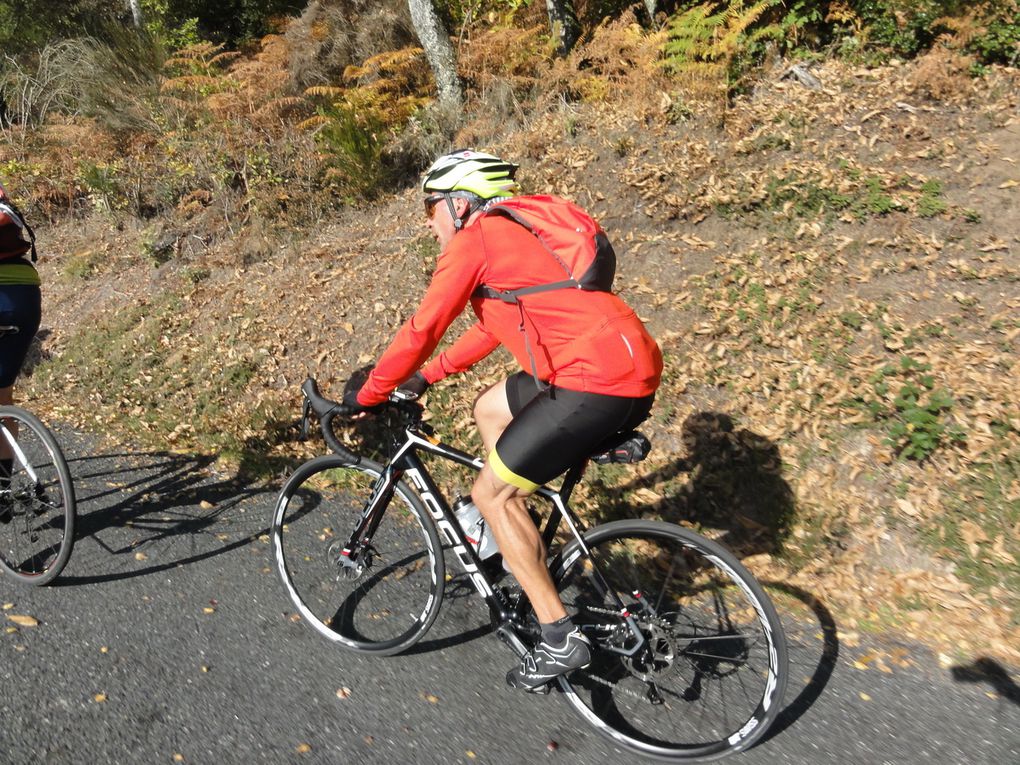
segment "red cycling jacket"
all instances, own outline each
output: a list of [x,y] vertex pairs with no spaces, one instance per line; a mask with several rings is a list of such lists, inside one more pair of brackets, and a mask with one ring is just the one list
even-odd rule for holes
[[[430,383],[467,369],[503,344],[526,372],[533,373],[526,338],[540,379],[565,389],[636,398],[652,394],[659,385],[662,368],[661,352],[633,310],[622,300],[611,293],[565,289],[539,293],[519,298],[523,309],[496,299],[484,299],[474,293],[482,283],[496,290],[508,290],[562,280],[563,270],[525,227],[502,216],[482,216],[456,234],[438,260],[430,285],[416,313],[401,327],[359,393],[358,402],[367,407],[384,402],[391,391],[420,369]],[[424,366],[447,330],[469,301],[478,321],[446,350]]]

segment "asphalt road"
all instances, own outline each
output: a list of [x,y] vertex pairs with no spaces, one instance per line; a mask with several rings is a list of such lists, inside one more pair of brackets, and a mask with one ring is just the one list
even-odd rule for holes
[[[87,438],[61,431],[79,495],[79,540],[67,569],[53,587],[35,589],[0,581],[0,762],[217,763],[609,763],[638,761],[593,733],[555,693],[543,698],[508,691],[501,680],[513,656],[487,629],[487,611],[474,595],[462,594],[446,601],[435,628],[411,655],[378,660],[342,652],[290,617],[293,609],[276,574],[266,530],[275,495],[215,474],[204,457],[123,450],[92,455]],[[855,637],[840,629],[839,618],[806,593],[778,589],[784,601],[802,604],[788,624],[793,672],[783,715],[765,742],[728,760],[733,763],[1020,764],[1020,679],[1016,673],[984,659],[969,666],[945,666],[924,649],[894,640]],[[17,627],[9,615],[33,615],[39,626]]]

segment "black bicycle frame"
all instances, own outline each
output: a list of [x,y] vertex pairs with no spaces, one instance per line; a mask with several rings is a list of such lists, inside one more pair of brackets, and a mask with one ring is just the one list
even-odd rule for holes
[[[366,505],[359,523],[341,553],[355,567],[361,551],[371,546],[371,540],[400,480],[409,480],[456,557],[458,562],[488,606],[491,620],[499,637],[521,657],[529,651],[516,630],[524,626],[523,618],[529,602],[523,591],[515,602],[484,573],[479,556],[467,538],[454,513],[418,455],[418,451],[424,451],[479,471],[484,463],[472,455],[427,436],[412,423],[405,429],[406,441],[396,444],[396,451],[385,466]],[[583,474],[585,462],[569,469],[559,492],[542,486],[535,493],[550,502],[552,512],[540,534],[547,550],[555,535],[561,520],[565,519],[578,543],[581,553],[592,562],[597,584],[616,601],[620,614],[636,638],[635,646],[613,650],[629,657],[639,652],[646,642],[633,617],[614,589],[609,586],[583,539],[581,523],[567,505],[567,500]],[[634,593],[645,608],[649,607],[639,593]]]

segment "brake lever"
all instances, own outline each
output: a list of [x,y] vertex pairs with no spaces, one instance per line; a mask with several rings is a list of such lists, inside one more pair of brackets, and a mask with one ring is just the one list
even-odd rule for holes
[[304,400],[299,439],[303,442],[308,441],[310,415],[312,410],[311,401],[306,397]]

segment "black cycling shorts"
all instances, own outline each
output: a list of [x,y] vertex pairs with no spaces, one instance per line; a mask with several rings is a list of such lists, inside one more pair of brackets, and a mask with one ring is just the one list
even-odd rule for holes
[[534,378],[526,373],[520,372],[506,379],[506,393],[513,419],[501,435],[489,457],[489,463],[497,476],[507,483],[529,492],[548,482],[585,458],[599,451],[599,447],[621,431],[631,430],[647,418],[654,400],[654,394],[639,398],[630,398],[549,387],[539,391]]
[[19,328],[18,332],[6,334],[0,337],[0,389],[13,385],[28,353],[32,340],[40,325],[41,309],[41,294],[39,286],[19,284],[17,285],[0,285],[0,326],[15,326]]

